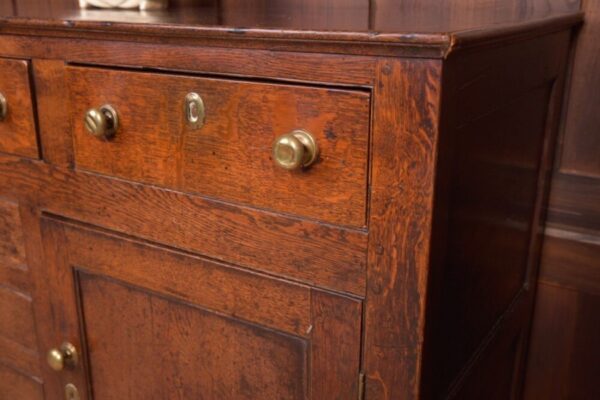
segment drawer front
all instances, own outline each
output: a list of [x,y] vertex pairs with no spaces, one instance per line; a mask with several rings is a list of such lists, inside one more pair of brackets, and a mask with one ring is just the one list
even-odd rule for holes
[[54,347],[67,340],[86,357],[71,369],[49,377],[48,393],[60,393],[68,382],[75,384],[85,400],[86,386],[92,388],[94,399],[282,399],[310,400],[358,398],[362,301],[235,268],[107,232],[100,232],[92,228],[45,219],[42,223],[51,307],[60,311],[53,322],[62,329],[46,333],[45,342]]
[[[70,67],[68,71],[76,164],[77,168],[135,181],[158,185],[229,201],[344,225],[361,227],[365,226],[370,95],[363,91],[215,79],[152,73]],[[295,130],[304,130],[312,135],[319,149],[314,163],[305,169],[285,170],[273,161],[273,145],[276,138]],[[102,140],[88,133],[84,120],[87,110],[110,104],[118,115],[118,127],[112,139]],[[200,127],[188,123],[185,104],[188,93],[197,93],[202,99],[205,109],[204,125]]]
[[0,59],[0,152],[8,153],[33,158],[38,158],[37,138],[29,77],[29,63],[23,60]]

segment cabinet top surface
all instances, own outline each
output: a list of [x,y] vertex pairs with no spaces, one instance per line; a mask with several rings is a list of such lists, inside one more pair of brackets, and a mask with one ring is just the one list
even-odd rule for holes
[[74,2],[54,0],[50,1],[16,1],[6,5],[0,4],[0,32],[10,32],[16,29],[37,33],[41,30],[53,30],[77,32],[88,31],[175,37],[264,40],[269,39],[310,42],[326,42],[341,45],[351,43],[365,45],[404,45],[428,47],[450,48],[460,42],[468,42],[575,24],[581,20],[577,2],[565,0],[529,0],[517,2],[512,1],[434,0],[249,0],[240,1],[228,0],[171,0],[171,8],[163,11],[152,11],[81,9]]

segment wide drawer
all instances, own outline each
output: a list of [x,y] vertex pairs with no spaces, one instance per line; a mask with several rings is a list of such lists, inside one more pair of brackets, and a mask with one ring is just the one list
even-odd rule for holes
[[[316,219],[332,223],[360,227],[365,225],[370,96],[367,91],[219,79],[170,74],[77,67],[68,67],[68,77],[76,168],[140,182],[162,186],[224,200]],[[318,156],[311,166],[294,170],[286,170],[273,161],[273,146],[277,138],[296,130],[310,132],[318,147]],[[118,127],[111,139],[100,139],[87,131],[85,119],[89,109],[96,109],[109,104],[118,116]],[[202,123],[189,123],[186,98],[194,92],[202,99],[205,115]]]
[[29,64],[26,60],[6,59],[0,59],[0,152],[4,152],[31,158],[39,158],[37,140],[29,74]]

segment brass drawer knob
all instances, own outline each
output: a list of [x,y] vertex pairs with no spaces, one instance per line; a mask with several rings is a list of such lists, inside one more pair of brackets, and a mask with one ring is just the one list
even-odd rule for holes
[[118,119],[118,115],[115,109],[109,105],[104,105],[98,109],[94,108],[87,111],[84,120],[85,127],[90,134],[101,139],[109,139],[114,136],[118,128],[119,123]]
[[7,101],[5,97],[1,92],[0,95],[0,121],[2,121],[6,118],[8,111],[8,105]]
[[284,169],[291,170],[307,167],[315,161],[318,155],[318,147],[312,135],[304,130],[297,130],[283,135],[277,138],[273,146],[273,157],[276,164]]
[[75,368],[78,363],[78,354],[75,346],[68,342],[64,342],[59,348],[50,349],[47,355],[47,360],[48,364],[53,370],[57,371],[61,371],[66,368]]

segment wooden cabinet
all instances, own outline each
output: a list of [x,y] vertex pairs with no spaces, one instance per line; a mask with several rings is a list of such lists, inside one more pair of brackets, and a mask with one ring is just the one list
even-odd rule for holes
[[74,382],[83,395],[86,387],[95,399],[202,398],[254,399],[261,398],[303,399],[354,398],[358,395],[362,301],[245,270],[111,233],[45,218],[42,222],[47,283],[50,294],[48,311],[55,315],[55,330],[45,338],[53,341],[59,351],[62,340],[75,346],[79,355],[78,365],[64,365],[60,372],[63,385]]
[[8,104],[11,117],[0,124],[0,399],[239,399],[366,400],[518,398],[528,333],[547,188],[546,178],[556,138],[569,52],[581,15],[565,9],[534,9],[525,17],[510,7],[440,6],[437,11],[408,2],[381,2],[376,9],[335,1],[298,8],[282,0],[270,9],[264,2],[209,2],[194,9],[173,1],[171,10],[155,13],[80,10],[59,1],[51,8],[20,5],[17,15],[0,18],[0,70],[16,69],[10,89],[22,94]]

